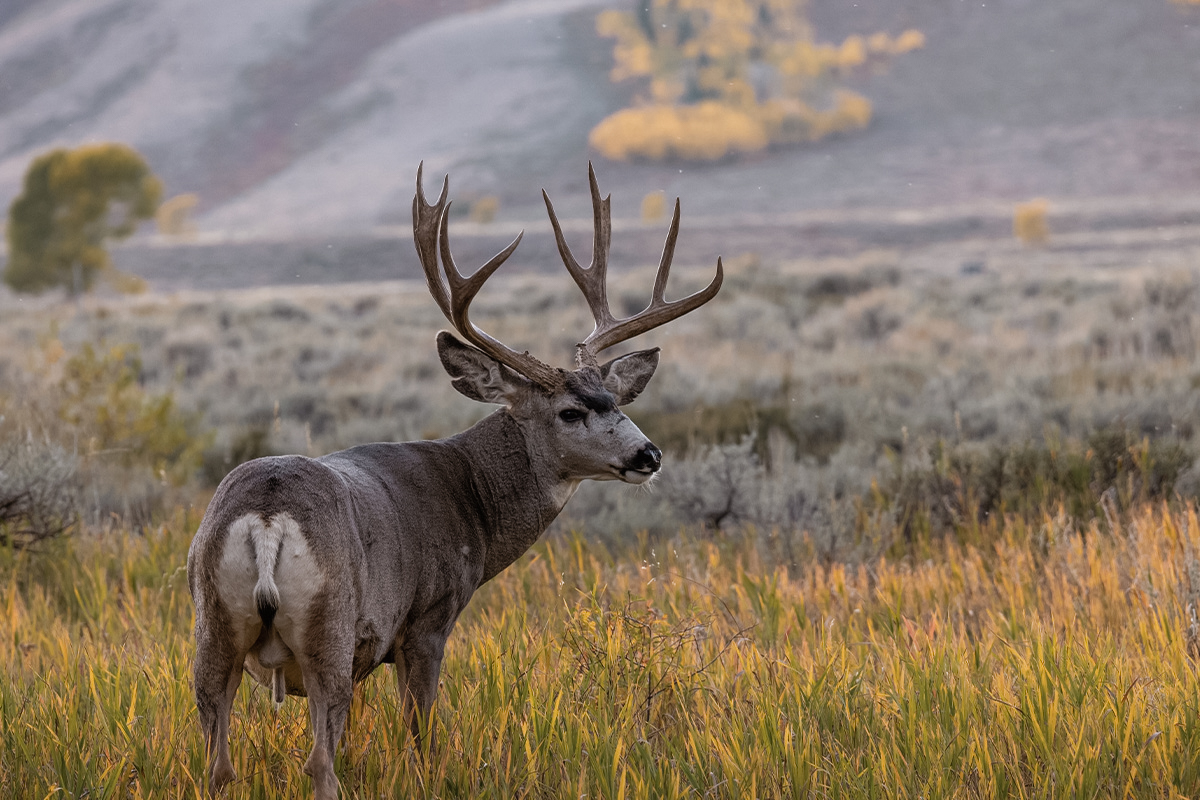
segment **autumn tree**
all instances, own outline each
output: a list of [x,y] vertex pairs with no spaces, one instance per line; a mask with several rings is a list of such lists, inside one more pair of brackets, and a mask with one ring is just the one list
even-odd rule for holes
[[139,221],[153,217],[161,196],[161,184],[138,153],[124,144],[106,143],[52,151],[36,158],[26,172],[22,194],[11,203],[6,231],[9,255],[3,281],[18,292],[39,292],[62,285],[73,297],[89,290],[100,275],[110,279],[119,289],[134,290],[141,281],[113,269],[105,243],[132,235]]
[[849,73],[923,46],[924,36],[913,29],[894,38],[882,32],[869,37],[851,36],[840,45],[817,43],[805,13],[805,0],[639,0],[632,12],[604,11],[597,17],[597,31],[615,39],[613,81],[636,81],[635,104],[604,119],[591,133],[589,143],[607,157],[620,161],[632,158],[716,160],[732,153],[757,151],[772,145],[814,141],[834,133],[867,126],[872,109],[868,99],[843,87]]

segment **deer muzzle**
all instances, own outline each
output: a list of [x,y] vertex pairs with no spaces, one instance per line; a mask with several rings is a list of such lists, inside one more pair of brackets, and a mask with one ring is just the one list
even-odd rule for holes
[[625,470],[650,475],[658,471],[661,467],[662,453],[652,442],[647,442],[625,466]]

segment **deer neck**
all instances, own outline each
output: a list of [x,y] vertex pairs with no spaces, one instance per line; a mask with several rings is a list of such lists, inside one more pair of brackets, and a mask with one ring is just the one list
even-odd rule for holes
[[474,491],[478,497],[488,543],[484,580],[489,579],[525,553],[539,538],[573,494],[579,482],[561,480],[543,465],[535,453],[531,453],[527,440],[520,426],[506,410],[499,410],[454,438],[469,454],[468,460]]

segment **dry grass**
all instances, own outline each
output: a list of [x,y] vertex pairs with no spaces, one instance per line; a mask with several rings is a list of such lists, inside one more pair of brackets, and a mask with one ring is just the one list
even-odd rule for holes
[[[683,535],[658,546],[644,542],[614,559],[574,537],[544,543],[481,591],[450,642],[435,718],[441,745],[422,765],[405,739],[391,675],[376,674],[359,691],[338,766],[345,797],[418,796],[669,798],[680,797],[1184,797],[1200,792],[1200,689],[1196,673],[1200,527],[1194,507],[1175,514],[1147,505],[1113,536],[1096,527],[1074,534],[1052,513],[1033,526],[1014,524],[987,549],[947,544],[917,564],[877,560],[855,568],[811,562],[792,575],[780,567],[772,537]],[[49,554],[4,557],[0,628],[0,790],[13,797],[198,797],[203,753],[189,692],[192,614],[182,564],[195,517],[178,516],[153,535],[79,538]],[[304,703],[292,698],[274,715],[265,691],[244,684],[235,707],[233,755],[240,777],[230,798],[293,796],[308,786],[301,769],[309,744]]]

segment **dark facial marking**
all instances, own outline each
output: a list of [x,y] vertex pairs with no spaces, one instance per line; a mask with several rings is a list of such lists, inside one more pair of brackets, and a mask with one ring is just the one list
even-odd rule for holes
[[596,393],[572,392],[572,396],[581,404],[588,409],[598,413],[604,413],[618,410],[615,401],[611,394],[606,391],[602,390]]
[[615,398],[604,386],[598,370],[585,368],[570,374],[567,385],[568,392],[579,403],[590,410],[599,413],[605,413],[617,410]]

